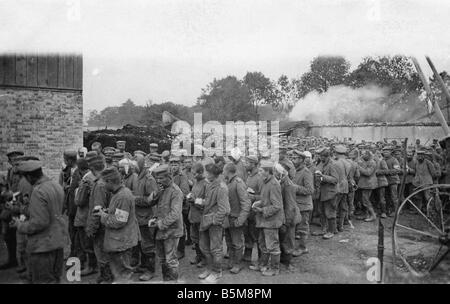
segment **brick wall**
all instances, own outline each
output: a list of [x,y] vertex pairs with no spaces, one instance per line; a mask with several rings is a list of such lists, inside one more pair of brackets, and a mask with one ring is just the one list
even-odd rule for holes
[[7,171],[7,160],[6,153],[13,149],[23,150],[25,154],[38,156],[44,163],[44,172],[52,178],[57,178],[63,162],[62,154],[64,150],[70,149],[77,150],[83,143],[82,122],[83,118],[82,103],[82,91],[73,91],[38,89],[16,88],[0,88],[0,171]]

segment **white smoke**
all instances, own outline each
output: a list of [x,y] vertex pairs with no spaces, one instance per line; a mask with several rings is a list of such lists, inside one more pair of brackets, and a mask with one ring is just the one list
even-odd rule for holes
[[384,102],[388,96],[390,90],[374,86],[368,86],[360,88],[353,88],[345,86],[335,86],[329,88],[326,92],[321,94],[314,91],[299,100],[292,110],[289,117],[292,120],[310,120],[317,124],[356,122],[379,121],[385,121],[392,120],[393,116],[386,117],[387,108]]

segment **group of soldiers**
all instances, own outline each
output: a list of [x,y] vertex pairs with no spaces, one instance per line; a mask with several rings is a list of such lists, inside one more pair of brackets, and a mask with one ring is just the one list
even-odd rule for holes
[[[115,147],[102,147],[99,142],[94,142],[89,152],[86,148],[64,152],[64,165],[58,182],[43,175],[41,160],[34,156],[27,156],[21,151],[12,151],[7,154],[11,168],[1,184],[1,211],[2,231],[8,250],[9,261],[0,268],[17,267],[17,271],[23,279],[33,283],[60,282],[65,257],[78,257],[83,267],[81,271],[82,276],[98,272],[96,283],[129,282],[136,272],[140,281],[153,280],[156,270],[156,259],[160,262],[163,281],[176,281],[179,276],[179,260],[185,256],[185,246],[192,246],[196,253],[190,263],[199,269],[199,279],[209,282],[218,282],[225,270],[237,275],[245,266],[266,276],[277,276],[280,271],[280,264],[285,265],[288,271],[295,271],[292,259],[309,252],[307,244],[309,235],[320,235],[325,241],[344,231],[351,231],[355,219],[373,223],[377,217],[391,217],[397,208],[399,201],[419,188],[436,183],[449,183],[446,156],[436,140],[429,146],[422,146],[419,141],[406,149],[395,142],[364,142],[357,144],[350,140],[341,141],[322,138],[292,138],[280,140],[279,155],[275,161],[270,153],[254,156],[235,147],[227,157],[208,154],[205,148],[200,156],[191,156],[185,150],[160,152],[157,143],[150,144],[150,152],[136,151],[132,154],[126,151],[126,142],[118,141]],[[430,194],[425,191],[422,196],[414,199],[417,208],[422,209]],[[315,232],[310,229],[312,223],[321,228]],[[399,186],[403,179],[405,187],[402,193]]]

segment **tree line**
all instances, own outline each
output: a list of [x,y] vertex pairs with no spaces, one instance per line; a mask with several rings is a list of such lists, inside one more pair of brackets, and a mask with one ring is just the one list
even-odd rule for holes
[[[100,111],[91,112],[88,121],[89,126],[120,126],[128,124],[135,124],[150,125],[161,122],[162,111],[168,111],[184,121],[193,122],[193,112],[202,112],[204,121],[215,120],[220,122],[242,120],[242,121],[281,118],[286,117],[292,109],[303,97],[312,92],[324,93],[331,87],[341,85],[357,88],[372,85],[386,88],[391,96],[401,96],[397,98],[386,98],[386,103],[416,102],[410,98],[411,94],[418,95],[423,91],[423,87],[411,61],[408,57],[401,55],[394,56],[371,56],[363,58],[356,68],[350,71],[350,62],[342,56],[317,56],[311,61],[309,70],[297,78],[289,78],[285,75],[281,75],[278,79],[274,80],[257,71],[249,72],[241,79],[235,76],[229,76],[219,79],[215,79],[203,88],[195,104],[189,107],[171,102],[155,103],[149,100],[145,106],[135,105],[133,101],[129,99],[120,106],[116,107],[108,107]],[[432,77],[430,81],[437,94],[440,94],[438,86],[433,85],[436,80]],[[446,72],[442,72],[443,77],[447,82],[450,78]]]

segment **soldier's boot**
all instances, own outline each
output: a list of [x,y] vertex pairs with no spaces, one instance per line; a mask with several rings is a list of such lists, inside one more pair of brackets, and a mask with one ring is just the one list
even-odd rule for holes
[[242,267],[242,260],[243,254],[242,249],[238,250],[234,250],[233,262],[233,266],[230,271],[230,272],[234,274],[238,274],[241,271]]
[[286,265],[288,271],[292,272],[296,270],[293,264],[292,263],[292,254],[285,254],[284,260],[284,264]]
[[97,272],[96,262],[95,255],[93,254],[89,254],[89,253],[87,254],[86,267],[81,271],[80,275],[82,276],[86,276]]
[[328,229],[327,233],[323,235],[323,239],[329,239],[333,237],[336,232],[336,219],[329,219],[328,222]]
[[99,267],[99,275],[96,280],[96,281],[98,284],[105,283],[111,283],[114,281],[114,277],[110,268],[109,264],[100,264]]
[[140,247],[139,245],[132,247],[132,252],[131,257],[130,266],[134,268],[138,268],[140,263]]
[[162,273],[163,281],[168,281],[169,279],[169,269],[167,265],[168,264],[162,263],[164,264],[161,264]]
[[243,260],[247,262],[251,262],[252,258],[252,254],[253,248],[246,248],[245,247],[244,252]]
[[262,271],[262,275],[267,276],[275,276],[279,274],[280,262],[280,254],[271,254],[270,257],[271,259],[270,268],[266,269],[267,270]]
[[173,268],[167,267],[167,274],[166,278],[162,279],[165,281],[177,281],[179,276],[178,272],[178,268]]
[[202,260],[202,254],[200,249],[199,244],[194,244],[194,249],[196,254],[193,259],[190,260],[190,264],[195,265],[201,262]]
[[142,265],[144,269],[143,273],[139,278],[139,280],[143,281],[147,281],[151,280],[154,276],[155,270],[155,253],[152,253],[145,255],[144,259],[145,259],[142,264]]
[[180,261],[185,255],[185,235],[183,235],[179,240],[179,241],[177,249],[177,257]]
[[268,266],[268,263],[270,255],[267,253],[261,253],[258,260],[257,264],[253,265],[251,265],[248,267],[252,270],[259,271],[263,271],[267,270]]
[[370,208],[368,209],[369,215],[364,221],[366,222],[370,222],[375,221],[377,217],[375,212],[373,208]]
[[344,213],[343,212],[339,218],[337,229],[339,232],[343,232],[344,230],[344,222],[346,217]]
[[307,236],[303,234],[300,237],[299,241],[298,239],[298,247],[292,254],[292,256],[297,257],[303,254],[305,254],[309,252],[309,251],[306,246],[306,242]]

